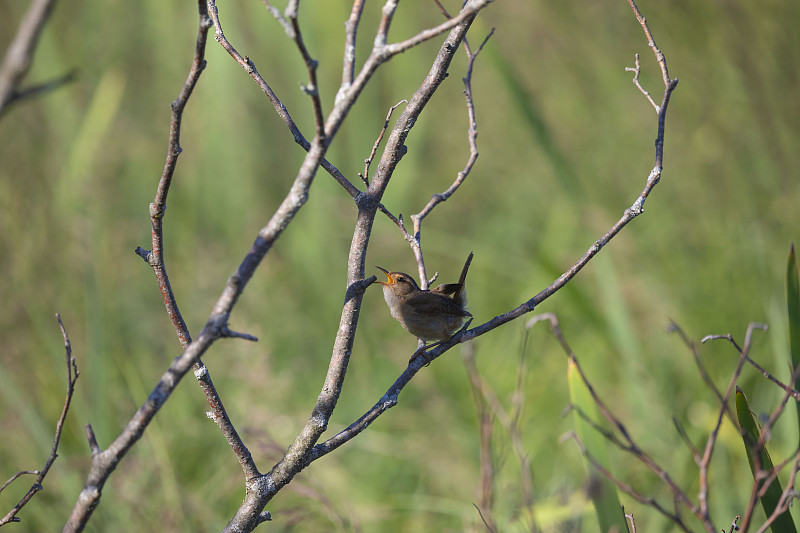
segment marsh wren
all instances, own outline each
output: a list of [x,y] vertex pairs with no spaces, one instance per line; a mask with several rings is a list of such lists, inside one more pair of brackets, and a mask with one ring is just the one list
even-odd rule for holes
[[[388,277],[386,282],[377,281],[383,286],[384,297],[393,317],[408,331],[425,342],[435,341],[434,345],[449,340],[462,326],[465,320],[473,315],[466,310],[467,298],[465,280],[473,256],[471,252],[464,265],[458,283],[442,284],[430,290],[421,290],[413,277],[403,272],[391,272],[377,266]],[[430,345],[420,347],[411,358],[425,351]]]

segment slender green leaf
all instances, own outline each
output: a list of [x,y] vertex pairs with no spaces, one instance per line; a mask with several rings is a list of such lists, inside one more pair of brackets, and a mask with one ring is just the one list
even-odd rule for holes
[[[765,444],[761,449],[757,449],[760,432],[750,410],[746,397],[742,391],[737,387],[736,398],[736,405],[737,415],[742,433],[743,440],[751,471],[755,475],[755,458],[757,453],[761,470],[770,472],[774,467]],[[777,506],[783,491],[779,480],[776,476],[761,499],[762,506],[767,517],[769,517]],[[770,527],[774,533],[792,533],[797,531],[791,517],[790,513],[786,511],[777,517]]]
[[[797,368],[800,364],[800,282],[798,278],[798,271],[795,252],[793,243],[788,258],[786,278],[787,296],[787,308],[789,328],[790,351],[792,364],[792,368]],[[800,408],[796,410],[798,418],[798,427],[800,430]],[[800,379],[794,380],[794,388],[797,389],[800,384]]]

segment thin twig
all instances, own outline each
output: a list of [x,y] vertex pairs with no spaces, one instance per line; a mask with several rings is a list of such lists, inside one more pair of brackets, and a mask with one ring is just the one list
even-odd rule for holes
[[782,514],[789,511],[789,509],[794,500],[800,496],[795,488],[795,483],[798,472],[800,469],[800,452],[795,452],[794,463],[789,480],[787,482],[787,487],[782,493],[778,503],[772,513],[765,522],[759,528],[756,533],[762,533],[766,531],[777,518]]
[[308,75],[308,84],[301,87],[304,93],[311,97],[313,113],[315,121],[315,128],[319,143],[326,144],[326,133],[324,127],[325,120],[323,113],[316,71],[317,73],[318,62],[311,57],[305,44],[303,39],[298,20],[298,0],[289,1],[286,11],[286,15],[292,27],[292,37],[303,59],[307,69]]
[[36,97],[42,94],[53,91],[64,85],[71,83],[77,79],[77,70],[73,69],[63,75],[49,81],[28,86],[24,88],[17,90],[13,99],[13,104],[23,100]]
[[387,113],[383,126],[373,146],[369,157],[365,159],[365,166],[363,174],[358,174],[364,184],[369,188],[369,168],[377,152],[379,146],[389,125],[389,122],[394,111],[398,106],[409,103],[406,99],[402,99],[391,107]]
[[[800,392],[779,380],[753,360],[749,355],[745,355],[745,360],[756,369],[764,376],[786,392],[790,396],[800,402]],[[710,340],[727,340],[732,343],[738,352],[742,351],[730,334],[725,335],[708,335],[700,341],[704,343]],[[767,330],[768,326],[765,324],[754,324],[757,329]],[[800,372],[800,370],[795,369],[793,379],[796,379]]]
[[[262,0],[262,2],[270,13],[279,23],[283,28],[285,32],[290,39],[294,39],[294,30],[291,23],[287,19],[280,11],[279,9],[270,4],[269,0]],[[288,12],[288,6],[287,9]]]
[[36,493],[42,490],[45,477],[58,456],[58,448],[65,421],[75,389],[75,384],[80,374],[77,368],[76,360],[72,353],[71,342],[64,326],[60,314],[55,314],[64,342],[67,379],[67,390],[63,408],[56,425],[53,442],[49,456],[43,468],[35,471],[22,471],[17,473],[0,488],[0,492],[13,481],[24,474],[33,474],[37,476],[31,487],[23,497],[4,517],[0,518],[0,526],[13,522],[19,522],[20,518],[16,516],[19,512],[33,497]]
[[640,503],[651,507],[674,523],[678,527],[686,533],[692,532],[689,528],[683,521],[679,514],[668,510],[652,497],[643,495],[628,484],[619,479],[615,475],[599,462],[594,457],[586,448],[584,444],[576,433],[570,432],[567,436],[576,443],[581,453],[597,471],[616,486],[620,490]]
[[91,425],[92,424],[86,424],[84,427],[85,434],[89,445],[92,456],[98,455],[103,452],[97,441],[96,436]]
[[[474,505],[487,529],[491,531],[496,531],[496,524],[493,517],[493,509],[495,501],[494,494],[494,486],[495,470],[492,451],[492,443],[494,420],[494,416],[482,390],[483,383],[475,365],[474,344],[470,343],[464,346],[462,359],[470,381],[470,386],[478,420],[479,431],[480,487],[478,494],[478,503]],[[483,511],[487,511],[485,517]]]
[[[531,319],[531,323],[544,320],[548,321],[554,334],[577,371],[582,381],[597,407],[604,417],[621,436],[622,442],[610,433],[602,429],[580,410],[575,411],[605,438],[613,443],[622,450],[629,453],[659,477],[670,490],[676,501],[676,511],[671,513],[664,508],[652,498],[646,498],[647,504],[659,511],[688,532],[680,516],[678,502],[683,505],[699,519],[709,533],[714,530],[710,520],[703,511],[702,507],[695,504],[689,497],[675,482],[666,470],[662,467],[640,447],[636,443],[620,420],[615,416],[596,392],[571,349],[562,333],[556,317],[551,312],[536,316]],[[581,453],[587,456],[595,467],[606,477],[617,485],[620,489],[633,496],[636,491],[616,478],[610,471],[598,463],[595,459],[588,455],[579,438],[575,437],[581,448]]]
[[690,451],[695,462],[697,465],[701,461],[701,457],[696,447],[694,446],[685,429],[675,417],[672,417],[673,423],[679,435],[682,439]]
[[[709,492],[709,475],[708,470],[710,463],[711,454],[716,443],[718,432],[712,432],[706,442],[706,446],[702,455],[692,446],[692,452],[694,460],[698,467],[699,486],[698,491],[698,499],[700,504],[701,514],[706,521],[710,520],[708,504]],[[676,332],[691,352],[699,372],[708,389],[714,394],[722,413],[736,426],[736,419],[729,404],[712,380],[704,366],[696,347],[677,324],[672,322],[668,328],[669,332]],[[706,336],[701,342],[706,342],[710,337]],[[726,336],[730,340],[735,344],[730,336]]]
[[624,514],[624,506],[623,508],[623,513],[625,517],[629,520],[631,527],[631,532],[629,533],[636,533],[636,528],[635,524],[634,515],[632,514]]
[[[696,365],[701,376],[707,387],[712,391],[716,398],[718,403],[722,405],[722,394],[713,382],[702,361],[695,345],[686,335],[678,325],[673,322],[668,326],[668,331],[678,333],[684,343],[691,352]],[[735,417],[729,407],[726,411],[729,419],[734,423]]]
[[491,533],[495,533],[495,528],[488,522],[487,521],[478,505],[477,505],[473,503],[473,505],[478,513],[481,519],[487,530]]
[[749,351],[751,338],[753,329],[756,325],[752,324],[748,328],[745,343],[745,347],[742,351],[725,393],[721,400],[716,422],[707,440],[703,455],[699,464],[700,476],[700,488],[698,492],[698,499],[700,506],[701,517],[705,520],[710,520],[708,471],[715,448],[723,418],[728,410],[728,405],[730,397],[733,392],[745,362],[746,353]]
[[660,109],[659,105],[655,103],[649,92],[644,89],[639,81],[640,70],[641,71],[639,59],[639,55],[638,52],[635,56],[635,67],[626,67],[625,70],[627,72],[634,72],[634,76],[632,80],[634,84],[647,99],[655,109],[656,113],[659,113]]
[[[292,118],[288,110],[260,74],[252,60],[247,56],[242,56],[225,37],[219,17],[218,9],[214,1],[208,1],[208,12],[213,22],[215,29],[215,39],[244,70],[249,74],[266,96],[279,116],[291,133],[295,142],[307,152],[311,149],[311,144],[303,135]],[[353,199],[357,198],[361,191],[346,178],[342,172],[323,157],[320,164],[348,193]],[[329,136],[336,132],[327,132]]]
[[[666,61],[663,54],[656,44],[645,18],[641,13],[633,0],[627,0],[641,26],[648,40],[648,45],[652,50],[661,69],[663,82],[667,87],[677,82],[677,79],[670,79]],[[660,114],[663,105],[658,109]]]
[[3,484],[0,488],[0,492],[1,492],[14,481],[18,478],[24,475],[38,475],[40,471],[36,470],[24,470],[16,473]]

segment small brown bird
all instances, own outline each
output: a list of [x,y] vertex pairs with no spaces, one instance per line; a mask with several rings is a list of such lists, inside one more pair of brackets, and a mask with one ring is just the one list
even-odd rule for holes
[[[386,282],[377,281],[383,286],[384,297],[393,317],[409,332],[426,342],[435,341],[434,344],[449,340],[462,326],[465,320],[473,315],[466,310],[467,298],[465,280],[473,256],[471,252],[465,263],[458,283],[442,284],[431,290],[421,290],[413,277],[403,272],[391,272],[377,266],[388,277]],[[428,345],[419,349],[412,358],[423,351],[432,345]]]

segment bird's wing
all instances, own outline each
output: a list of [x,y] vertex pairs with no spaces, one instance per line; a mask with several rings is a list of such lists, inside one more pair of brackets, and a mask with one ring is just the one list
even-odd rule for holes
[[460,288],[460,284],[456,283],[452,283],[450,284],[443,284],[439,285],[431,290],[430,292],[444,295],[448,296],[456,292]]
[[[436,293],[429,291],[420,291],[409,296],[409,303],[417,314],[422,315],[430,315],[434,316],[444,314],[454,316],[472,316],[470,313],[456,303],[450,298],[442,294]],[[435,299],[430,297],[435,295]]]

